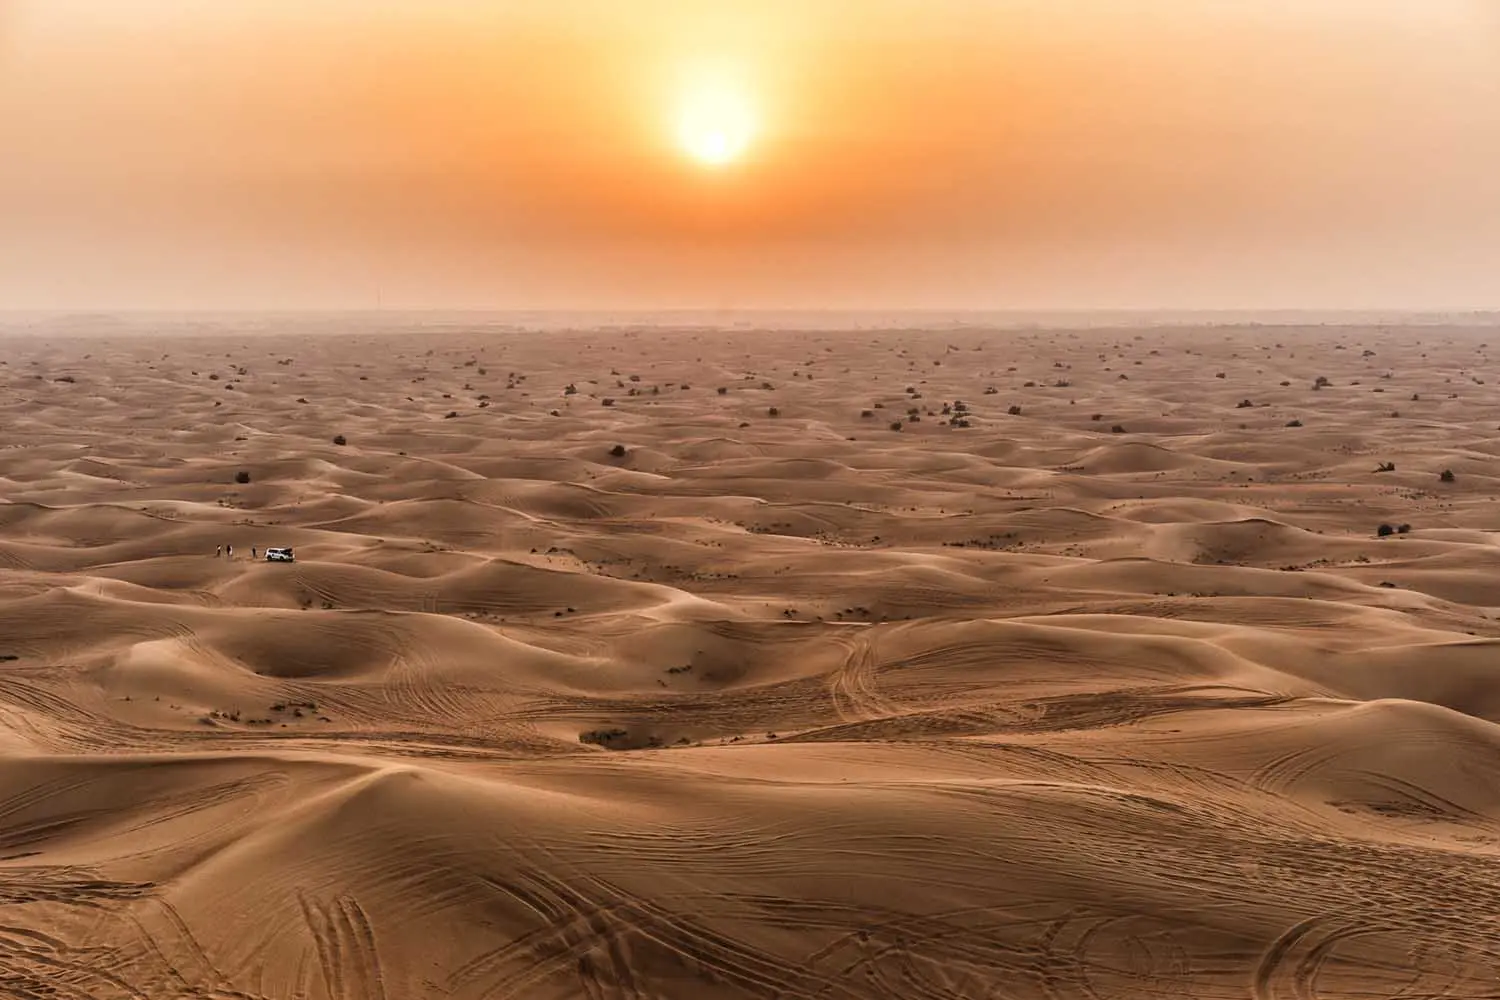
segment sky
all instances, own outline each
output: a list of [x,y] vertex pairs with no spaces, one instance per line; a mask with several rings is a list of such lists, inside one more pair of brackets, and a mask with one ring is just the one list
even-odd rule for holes
[[0,0],[0,309],[1370,309],[1500,308],[1500,0],[404,0]]

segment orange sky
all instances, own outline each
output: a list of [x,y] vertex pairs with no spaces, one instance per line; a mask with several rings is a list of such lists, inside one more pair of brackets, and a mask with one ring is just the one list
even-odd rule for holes
[[[1500,307],[1500,5],[1490,0],[559,0],[0,0],[0,308],[370,308],[675,308],[1402,308]],[[711,170],[685,156],[676,135],[678,108],[706,80],[728,80],[754,109],[758,132],[742,160]]]

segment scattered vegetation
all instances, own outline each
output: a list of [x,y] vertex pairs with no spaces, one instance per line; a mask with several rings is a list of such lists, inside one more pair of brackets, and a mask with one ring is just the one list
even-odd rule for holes
[[1445,469],[1440,473],[1439,478],[1442,483],[1451,483],[1455,482],[1456,477],[1451,469]]
[[616,444],[609,450],[609,455],[616,458],[624,457],[627,453],[626,447],[622,444]]
[[616,746],[622,741],[628,738],[628,731],[616,728],[614,729],[601,729],[589,731],[579,734],[579,742],[586,744],[596,745],[609,748]]
[[247,484],[251,482],[251,475],[249,471],[241,470],[235,474],[235,482],[239,484]]
[[332,439],[332,443],[337,446],[345,446],[347,442],[346,436],[339,434]]

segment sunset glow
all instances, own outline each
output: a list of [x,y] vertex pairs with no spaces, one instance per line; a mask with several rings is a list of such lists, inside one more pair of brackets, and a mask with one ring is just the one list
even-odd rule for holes
[[0,299],[13,308],[124,306],[574,308],[1050,308],[1461,306],[1493,298],[1493,249],[1500,239],[1500,23],[1489,0],[1233,0],[982,0],[560,0],[538,5],[468,0],[0,0]]
[[683,103],[679,124],[679,140],[684,150],[697,161],[710,166],[719,166],[737,159],[746,151],[754,133],[754,117],[746,98],[730,90],[721,88],[704,90],[689,95]]

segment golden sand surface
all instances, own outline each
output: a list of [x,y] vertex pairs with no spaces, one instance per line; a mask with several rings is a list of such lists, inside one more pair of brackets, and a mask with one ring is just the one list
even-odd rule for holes
[[[983,998],[987,1000],[1475,998],[1500,996],[1500,340],[1496,329],[1352,327],[986,331],[441,330],[316,336],[290,322],[267,331],[212,327],[80,337],[0,336],[0,995],[41,998],[454,998]],[[256,560],[267,546],[294,546],[295,564]]]

